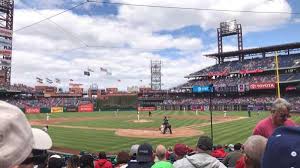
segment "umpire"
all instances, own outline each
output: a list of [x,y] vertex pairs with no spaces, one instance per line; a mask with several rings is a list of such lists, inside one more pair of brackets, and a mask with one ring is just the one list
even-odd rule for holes
[[172,133],[171,125],[170,125],[168,120],[166,116],[165,116],[163,120],[164,129],[163,134],[165,134],[167,130],[168,128],[171,135]]

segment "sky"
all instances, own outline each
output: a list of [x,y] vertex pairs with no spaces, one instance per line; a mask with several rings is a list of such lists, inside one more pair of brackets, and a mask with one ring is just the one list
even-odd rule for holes
[[[177,86],[187,81],[184,76],[216,63],[215,59],[209,59],[203,55],[217,52],[217,37],[216,30],[222,21],[235,20],[243,26],[243,34],[244,48],[260,47],[285,43],[299,42],[300,32],[300,14],[289,14],[300,12],[300,1],[296,0],[209,0],[187,0],[183,1],[167,0],[96,0],[99,2],[87,2],[72,9],[49,19],[45,18],[55,15],[81,3],[86,0],[15,0],[13,43],[12,68],[12,83],[22,83],[32,86],[36,86],[36,77],[53,79],[57,78],[61,80],[61,84],[54,84],[65,89],[69,87],[69,80],[73,79],[75,83],[81,83],[86,88],[93,84],[97,84],[98,88],[117,87],[123,91],[129,86],[150,86],[150,60],[162,60],[162,88],[165,89]],[[145,5],[172,6],[190,8],[203,8],[241,11],[288,12],[285,14],[278,14],[207,11],[142,7],[138,6],[114,5],[100,2],[127,3]],[[236,36],[225,38],[224,43],[224,51],[237,50]],[[90,77],[84,76],[83,72],[89,68],[93,70]],[[113,74],[109,75],[100,71],[101,66]]]

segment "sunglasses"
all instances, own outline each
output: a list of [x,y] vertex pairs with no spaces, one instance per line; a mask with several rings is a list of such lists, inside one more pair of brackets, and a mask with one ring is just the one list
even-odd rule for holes
[[285,119],[292,117],[289,115],[291,114],[280,114],[280,118]]

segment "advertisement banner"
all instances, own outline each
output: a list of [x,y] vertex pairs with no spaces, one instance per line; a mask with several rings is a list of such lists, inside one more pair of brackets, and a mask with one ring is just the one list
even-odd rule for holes
[[80,105],[78,107],[78,112],[93,112],[94,110],[94,106],[91,102],[90,104],[86,104]]
[[12,47],[12,41],[9,39],[0,38],[0,44],[1,46],[5,46]]
[[8,37],[12,37],[12,30],[6,29],[4,28],[0,28],[0,36]]
[[287,91],[291,91],[296,90],[296,87],[294,86],[288,86],[288,88],[287,86],[285,90]]
[[217,72],[210,72],[209,71],[208,76],[228,76],[229,75],[229,71],[227,70],[223,70],[225,71]]
[[213,92],[213,86],[209,85],[207,86],[193,86],[192,88],[192,92],[195,93],[211,92]]
[[254,83],[250,84],[250,90],[257,90],[270,89],[274,89],[276,88],[276,84],[273,82],[267,82],[263,83]]
[[243,84],[239,84],[238,87],[238,92],[245,92],[245,85]]
[[11,56],[12,52],[12,50],[2,49],[0,51],[1,56],[2,55]]
[[63,112],[63,107],[51,107],[51,113],[56,113]]
[[26,107],[25,109],[25,113],[30,114],[35,114],[40,113],[40,108],[38,107]]
[[138,107],[138,111],[155,111],[156,109],[156,107]]
[[66,107],[66,112],[77,112],[77,107]]
[[2,66],[11,67],[11,60],[7,60],[2,58],[0,58],[0,65]]
[[258,69],[254,70],[240,70],[240,74],[250,74],[261,73],[265,71],[261,69]]

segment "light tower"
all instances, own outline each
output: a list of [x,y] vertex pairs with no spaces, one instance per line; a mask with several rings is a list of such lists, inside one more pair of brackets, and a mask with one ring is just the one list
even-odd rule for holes
[[157,61],[151,60],[151,89],[154,90],[161,90],[161,65],[162,65],[161,61]]
[[12,43],[13,23],[14,0],[0,0],[0,86],[9,86],[11,82],[11,71]]
[[[238,50],[240,51],[243,50],[243,45],[242,32],[242,28],[241,24],[237,24],[235,19],[230,21],[222,22],[220,24],[220,28],[217,29],[218,43],[218,53],[222,53],[223,51],[223,38],[228,36],[237,35],[238,46]],[[241,55],[239,56],[239,60],[243,60],[245,56]],[[225,61],[222,59],[218,61],[220,62],[218,63],[222,63]]]

